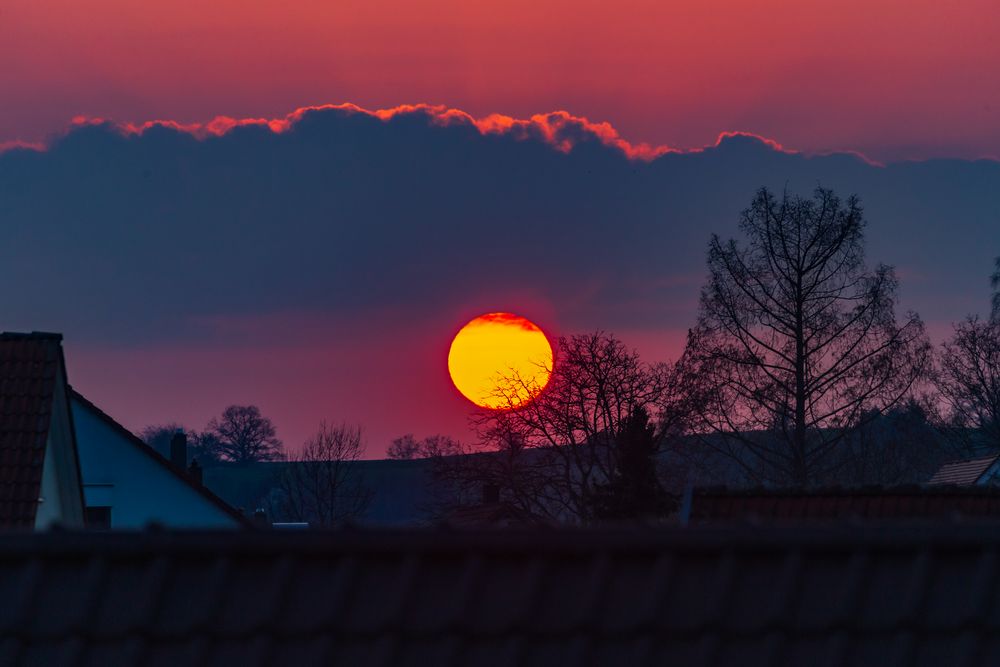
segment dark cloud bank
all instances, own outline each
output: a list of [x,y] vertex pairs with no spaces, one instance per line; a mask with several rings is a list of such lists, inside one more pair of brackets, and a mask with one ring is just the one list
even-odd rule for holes
[[483,134],[473,123],[439,123],[421,109],[385,120],[343,110],[316,110],[278,134],[264,125],[237,126],[220,136],[202,138],[162,125],[127,135],[109,124],[78,126],[43,151],[15,149],[0,154],[0,314],[5,329],[57,329],[85,341],[136,343],[212,336],[211,318],[294,313],[360,321],[376,312],[404,316],[443,313],[454,303],[491,305],[508,295],[533,294],[551,304],[563,328],[685,328],[692,322],[709,232],[735,235],[738,215],[760,185],[808,193],[818,184],[862,196],[869,220],[869,260],[895,264],[903,281],[903,306],[917,308],[927,320],[945,322],[986,307],[991,260],[1000,253],[1000,162],[939,160],[875,166],[849,154],[810,157],[784,152],[755,138],[735,135],[701,152],[666,154],[649,161],[631,159],[584,128],[568,128],[575,146],[567,153],[529,132]]

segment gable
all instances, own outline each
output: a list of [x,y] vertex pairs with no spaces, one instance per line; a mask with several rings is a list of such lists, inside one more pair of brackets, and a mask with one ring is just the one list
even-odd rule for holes
[[244,522],[237,512],[186,476],[186,472],[175,469],[169,462],[78,394],[74,393],[72,403],[87,507],[111,507],[111,528],[141,528],[151,523],[178,528],[226,528],[239,526]]

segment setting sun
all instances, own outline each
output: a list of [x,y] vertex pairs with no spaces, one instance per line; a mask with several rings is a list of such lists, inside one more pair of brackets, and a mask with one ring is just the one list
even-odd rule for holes
[[[478,406],[493,409],[512,407],[525,403],[546,386],[551,373],[553,357],[551,345],[539,327],[525,318],[509,313],[492,313],[479,316],[465,325],[454,338],[448,356],[449,373],[457,389],[467,398]],[[498,392],[501,384],[514,377],[517,381],[504,392]]]

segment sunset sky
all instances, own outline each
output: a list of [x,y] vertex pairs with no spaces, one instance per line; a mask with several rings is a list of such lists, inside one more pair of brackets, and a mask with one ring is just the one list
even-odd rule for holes
[[632,140],[686,148],[711,144],[722,130],[751,130],[803,151],[860,150],[875,158],[977,157],[1000,154],[1000,39],[1000,13],[994,0],[811,0],[807,2],[720,0],[637,1],[521,0],[490,4],[460,0],[301,0],[290,2],[176,0],[162,3],[137,3],[130,0],[6,0],[0,7],[0,139],[38,141],[63,128],[73,115],[100,116],[135,122],[164,118],[183,122],[204,121],[217,115],[275,117],[304,105],[348,101],[371,109],[420,102],[455,106],[478,116],[496,112],[522,117],[558,109],[610,123]]
[[132,429],[173,420],[197,429],[230,403],[256,403],[277,422],[278,434],[294,449],[322,419],[361,423],[368,434],[370,456],[379,456],[394,435],[445,433],[467,438],[468,403],[451,387],[445,363],[451,338],[465,322],[482,313],[508,311],[527,317],[555,336],[599,328],[615,332],[652,359],[675,357],[695,316],[708,234],[734,235],[739,212],[761,184],[806,194],[819,183],[861,196],[868,212],[869,261],[895,264],[902,282],[902,308],[917,308],[937,336],[966,313],[986,307],[992,258],[1000,254],[1000,11],[997,0],[881,0],[618,2],[520,1],[246,1],[4,0],[0,5],[0,220],[8,243],[0,244],[0,329],[64,332],[71,384]]

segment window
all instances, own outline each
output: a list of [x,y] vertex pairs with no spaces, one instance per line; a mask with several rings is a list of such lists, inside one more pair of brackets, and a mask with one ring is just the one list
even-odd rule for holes
[[99,530],[107,530],[111,528],[111,506],[89,506],[85,508],[85,521],[87,528]]

